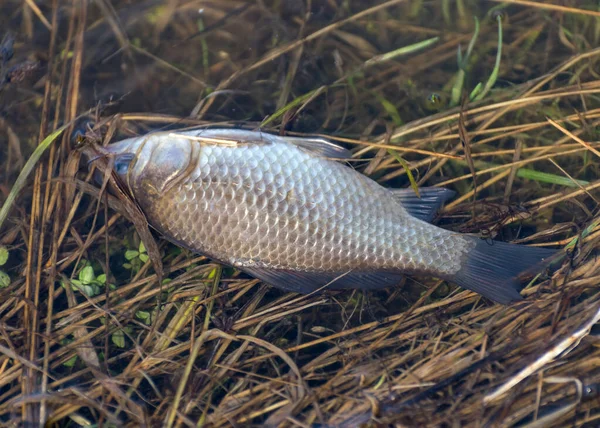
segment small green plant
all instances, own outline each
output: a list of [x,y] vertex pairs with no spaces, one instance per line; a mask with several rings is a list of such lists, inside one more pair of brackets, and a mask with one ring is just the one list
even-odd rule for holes
[[139,319],[146,325],[151,325],[156,316],[158,312],[158,308],[156,306],[151,312],[142,310],[137,311],[135,315]]
[[[78,358],[77,353],[70,358],[61,364],[64,366],[70,368],[74,366]],[[65,346],[65,347],[69,345],[75,339],[71,336],[67,336],[60,341],[61,345]]]
[[123,329],[119,329],[114,332],[111,336],[111,340],[116,346],[120,348],[124,348],[125,346],[125,333]]
[[[80,271],[77,279],[70,279],[72,290],[81,292],[89,297],[93,297],[99,295],[103,290],[106,283],[106,275],[103,273],[97,276],[96,275],[92,266],[86,261],[84,266]],[[61,285],[66,288],[67,285],[65,281],[61,281]],[[112,289],[116,288],[112,283],[108,285]]]
[[125,252],[125,258],[127,262],[123,264],[123,267],[130,270],[135,273],[139,271],[143,265],[149,260],[149,256],[143,243],[144,242],[140,242],[138,249],[134,250],[130,249]]
[[[0,288],[4,288],[9,286],[11,282],[9,275],[2,270],[0,270]],[[0,266],[1,266],[5,265],[8,260],[9,256],[9,252],[6,247],[2,246],[1,248],[0,246]]]
[[[130,335],[133,331],[132,327],[126,326],[122,328],[116,328],[111,335],[111,340],[113,344],[120,348],[125,348],[125,338],[126,334]],[[100,321],[103,325],[106,325],[106,318],[101,316]]]
[[[480,25],[479,20],[475,17],[475,31],[466,51],[466,55],[463,56],[460,45],[457,52],[457,59],[459,70],[455,77],[454,84],[451,91],[451,95],[450,106],[456,106],[460,104],[469,60],[479,34]],[[494,16],[498,26],[498,39],[496,59],[494,67],[491,74],[485,84],[480,81],[469,94],[469,101],[477,101],[483,99],[489,92],[495,84],[498,76],[502,54],[502,42],[503,38],[502,23],[502,15],[498,13]]]

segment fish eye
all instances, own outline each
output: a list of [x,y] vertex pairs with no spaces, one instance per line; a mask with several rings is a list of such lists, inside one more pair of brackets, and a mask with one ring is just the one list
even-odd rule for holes
[[130,153],[120,155],[115,158],[114,168],[115,172],[119,175],[123,175],[127,174],[130,165],[134,157],[134,155]]
[[92,134],[90,134],[95,125],[94,121],[90,120],[83,120],[75,127],[71,135],[71,141],[75,146],[83,144],[88,136]]
[[437,93],[430,93],[426,98],[424,104],[425,109],[429,111],[440,111],[445,106],[446,102],[446,98],[443,94]]
[[440,95],[436,93],[433,93],[428,96],[428,102],[432,104],[437,104],[441,103],[441,97]]

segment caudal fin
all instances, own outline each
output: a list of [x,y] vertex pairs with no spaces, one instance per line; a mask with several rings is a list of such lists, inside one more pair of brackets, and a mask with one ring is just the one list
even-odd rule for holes
[[520,292],[523,280],[534,275],[558,259],[560,255],[559,251],[533,247],[483,240],[473,237],[468,238],[474,240],[475,245],[468,255],[460,271],[454,276],[450,280],[462,287],[478,293],[496,302],[503,304],[508,304],[522,299]]

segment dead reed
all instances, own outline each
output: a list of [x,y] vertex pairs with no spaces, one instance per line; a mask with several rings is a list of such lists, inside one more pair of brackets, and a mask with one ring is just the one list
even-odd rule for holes
[[[600,418],[600,343],[600,290],[598,193],[600,104],[600,13],[595,2],[567,0],[561,2],[448,0],[215,1],[8,1],[0,5],[0,28],[9,30],[0,47],[0,214],[0,422],[7,426],[183,426],[505,426],[598,426]],[[435,280],[407,280],[402,287],[374,292],[330,292],[308,296],[286,294],[157,239],[157,245],[133,209],[102,191],[79,162],[77,134],[103,142],[148,131],[208,123],[260,126],[269,131],[326,136],[353,149],[356,168],[388,186],[437,185],[455,188],[460,196],[446,207],[439,220],[444,227],[507,241],[569,249],[568,261],[550,277],[541,277],[524,289],[525,302],[508,307],[490,304],[474,294]],[[22,192],[9,194],[20,172]],[[152,267],[157,254],[164,272]]]

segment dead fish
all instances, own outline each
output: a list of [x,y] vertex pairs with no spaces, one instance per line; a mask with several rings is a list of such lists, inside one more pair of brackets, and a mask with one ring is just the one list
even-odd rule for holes
[[397,284],[404,274],[432,276],[447,280],[499,303],[507,304],[520,299],[520,277],[538,271],[556,252],[552,250],[482,240],[477,237],[445,230],[429,223],[440,206],[455,194],[451,190],[439,188],[421,188],[419,198],[411,188],[401,190],[385,188],[341,162],[332,159],[348,159],[349,151],[326,140],[283,137],[252,131],[228,129],[205,129],[173,133],[159,132],[124,140],[107,146],[107,151],[115,156],[115,171],[130,191],[152,226],[169,240],[181,246],[237,268],[275,287],[294,292],[309,293],[324,287],[374,289]]

